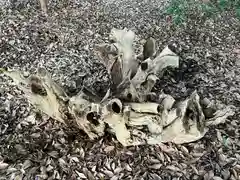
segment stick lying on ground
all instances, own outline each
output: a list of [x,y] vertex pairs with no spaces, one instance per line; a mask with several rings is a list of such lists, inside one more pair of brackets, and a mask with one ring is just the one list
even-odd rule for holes
[[[156,94],[151,91],[157,79],[163,75],[163,71],[168,66],[179,67],[179,57],[167,47],[155,58],[151,59],[155,55],[155,41],[151,40],[150,44],[153,49],[143,50],[144,54],[136,55],[133,50],[133,44],[135,35],[132,31],[115,29],[112,29],[110,36],[111,43],[96,45],[96,51],[110,74],[113,82],[105,97],[100,101],[93,97],[89,97],[84,91],[79,92],[77,96],[68,97],[62,88],[53,81],[49,73],[42,67],[38,68],[37,74],[25,78],[20,72],[11,70],[2,70],[4,74],[12,78],[17,84],[20,89],[24,92],[25,96],[34,106],[54,119],[69,126],[73,126],[84,131],[88,135],[90,139],[94,139],[104,136],[107,124],[109,130],[123,146],[127,146],[147,144],[156,144],[164,142],[173,142],[179,144],[195,141],[203,137],[208,130],[209,126],[218,124],[222,122],[229,116],[234,114],[233,110],[229,107],[225,108],[225,114],[217,110],[211,119],[207,119],[204,114],[205,110],[210,107],[201,105],[199,96],[195,90],[186,100],[176,103],[173,97],[164,93]],[[143,48],[149,48],[146,43]]]

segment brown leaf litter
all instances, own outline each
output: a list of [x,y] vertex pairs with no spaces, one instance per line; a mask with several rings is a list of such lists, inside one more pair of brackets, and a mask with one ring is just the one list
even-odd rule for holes
[[115,27],[126,27],[131,28],[139,35],[138,39],[145,39],[150,36],[156,39],[160,51],[171,41],[181,59],[180,68],[176,71],[169,70],[155,87],[155,91],[162,89],[175,98],[185,98],[196,88],[200,96],[236,107],[236,113],[224,123],[209,131],[204,138],[197,142],[181,145],[167,143],[163,145],[123,148],[110,136],[92,142],[80,132],[74,132],[48,118],[41,114],[22,98],[21,93],[11,82],[8,78],[0,76],[0,167],[0,179],[32,179],[38,177],[38,179],[175,179],[239,179],[240,152],[239,141],[240,133],[239,110],[240,94],[239,90],[240,78],[237,53],[232,53],[232,49],[239,49],[240,45],[239,21],[231,13],[223,14],[215,20],[209,19],[205,22],[198,23],[198,16],[194,17],[178,28],[171,24],[165,23],[165,19],[161,17],[160,10],[165,2],[157,1],[150,3],[143,1],[123,1],[119,2],[105,1],[89,1],[73,2],[51,1],[48,18],[41,14],[37,4],[26,0],[31,6],[17,4],[11,6],[0,11],[0,24],[1,28],[0,39],[0,66],[19,68],[33,72],[39,63],[44,65],[54,74],[54,78],[73,94],[79,90],[83,84],[103,95],[109,84],[109,78],[105,69],[92,54],[92,46],[107,37],[109,30]]

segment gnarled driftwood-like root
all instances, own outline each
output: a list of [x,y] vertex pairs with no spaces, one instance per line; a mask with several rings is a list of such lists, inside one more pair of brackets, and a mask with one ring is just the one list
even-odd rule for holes
[[51,117],[66,125],[73,125],[87,133],[90,139],[95,139],[104,136],[106,127],[110,128],[110,132],[114,134],[119,142],[124,146],[128,146],[146,144],[156,144],[164,142],[173,142],[178,144],[192,142],[202,138],[208,130],[209,126],[218,124],[222,122],[229,116],[234,114],[232,107],[227,107],[212,114],[210,119],[205,115],[210,105],[206,106],[200,105],[200,98],[195,90],[188,98],[177,103],[172,96],[163,93],[159,94],[151,92],[158,78],[163,75],[164,69],[169,66],[175,67],[179,67],[179,57],[166,46],[161,53],[155,57],[156,53],[155,40],[149,38],[144,45],[142,54],[136,56],[133,49],[133,44],[135,36],[134,32],[125,29],[121,30],[117,29],[113,29],[110,34],[109,38],[110,42],[101,45],[97,45],[95,49],[109,73],[111,75],[112,85],[103,99],[99,98],[84,87],[76,96],[68,97],[64,90],[57,83],[53,81],[50,75],[45,68],[39,67],[36,74],[24,77],[22,73],[18,71],[0,69],[1,72],[12,78],[18,87],[23,91],[25,96],[30,102],[34,106]]

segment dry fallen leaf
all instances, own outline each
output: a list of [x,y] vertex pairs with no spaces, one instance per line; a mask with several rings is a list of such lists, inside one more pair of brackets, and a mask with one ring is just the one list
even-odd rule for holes
[[[174,72],[171,77],[167,76],[157,82],[154,91],[159,93],[160,89],[170,93],[176,98],[185,98],[191,90],[198,89],[200,96],[206,96],[210,100],[217,99],[225,104],[238,104],[238,86],[239,82],[237,65],[238,57],[230,51],[237,48],[239,36],[238,21],[231,13],[222,13],[213,20],[208,17],[206,22],[201,20],[201,14],[191,9],[191,20],[186,19],[183,26],[187,25],[187,29],[181,27],[176,28],[171,24],[166,25],[159,16],[155,16],[165,8],[166,1],[140,1],[136,3],[129,1],[122,3],[115,1],[108,1],[107,5],[103,2],[98,3],[84,0],[80,2],[72,1],[66,5],[60,2],[56,5],[55,1],[50,3],[51,13],[50,19],[38,16],[31,5],[22,6],[22,1],[12,4],[10,10],[0,3],[4,11],[1,11],[1,40],[1,67],[12,66],[22,70],[29,69],[33,70],[38,63],[46,65],[55,79],[70,91],[78,92],[82,85],[81,79],[77,77],[79,72],[88,72],[83,84],[97,91],[101,91],[110,88],[103,84],[107,81],[105,76],[98,72],[102,70],[100,65],[92,62],[92,57],[87,57],[91,50],[93,42],[98,41],[106,36],[106,30],[101,26],[112,27],[119,27],[127,24],[132,30],[141,28],[136,38],[148,37],[149,31],[155,31],[151,35],[155,38],[160,50],[173,39],[182,46],[175,51],[181,54],[179,67],[176,71],[168,68],[166,74]],[[96,179],[111,179],[102,172],[106,168],[113,173],[112,179],[116,178],[121,179],[179,179],[183,178],[196,180],[201,179],[206,172],[210,170],[223,179],[239,179],[237,164],[240,160],[237,146],[239,112],[227,120],[225,125],[211,127],[209,133],[202,139],[196,142],[184,144],[186,149],[177,147],[172,143],[173,153],[165,153],[155,146],[146,145],[124,149],[117,144],[114,150],[115,155],[104,151],[105,145],[101,140],[90,141],[77,132],[71,132],[63,138],[55,131],[59,128],[66,132],[71,130],[49,118],[44,119],[38,115],[34,118],[35,124],[24,120],[35,110],[19,96],[23,94],[7,77],[0,75],[0,105],[5,103],[8,108],[0,107],[0,131],[3,130],[0,139],[1,144],[0,161],[7,159],[8,167],[12,172],[8,174],[4,170],[0,172],[0,176],[4,179],[12,179],[16,176],[20,177],[19,171],[27,158],[33,162],[32,168],[25,169],[25,179],[34,179],[41,166],[45,166],[49,179],[88,179],[87,175],[83,178],[79,177],[75,171],[77,169],[80,173],[84,166],[92,171]],[[73,175],[66,177],[58,162],[60,156],[68,163],[71,157],[79,157],[79,162],[72,161],[67,168]],[[169,165],[176,166],[181,172],[150,170],[147,163],[150,158],[150,165],[162,164],[161,170]],[[215,128],[220,129],[224,147],[216,139]],[[21,144],[27,153],[23,155],[14,148],[16,144]],[[124,167],[126,162],[133,170],[128,172]],[[32,138],[31,134],[41,133],[40,138]],[[48,155],[53,151],[59,152],[55,157]],[[237,162],[226,160],[231,157],[237,158]],[[20,128],[15,130],[15,124],[19,124]],[[161,162],[151,159],[152,155]],[[203,57],[208,50],[208,57]],[[96,23],[100,26],[90,26]],[[199,18],[201,22],[194,22]],[[129,151],[128,155],[122,152]],[[224,150],[215,152],[220,148]],[[175,75],[181,80],[176,80]],[[74,143],[77,138],[79,143]],[[24,11],[18,11],[24,7]],[[74,47],[80,43],[80,47]],[[103,6],[105,11],[102,15]],[[86,27],[83,23],[88,22]],[[240,111],[237,106],[236,112]],[[161,24],[160,28],[157,24]],[[226,170],[226,174],[222,169]]]
[[108,153],[114,150],[116,148],[113,146],[109,146],[105,147],[104,151],[107,153]]
[[2,170],[6,169],[9,165],[10,164],[5,163],[2,161],[0,161],[0,170]]
[[214,176],[213,178],[212,176],[212,180],[224,180],[222,178],[218,176]]
[[161,168],[162,166],[162,164],[155,164],[147,167],[151,168],[149,169],[153,169],[157,170]]
[[77,173],[78,177],[82,178],[83,179],[87,179],[87,178],[84,174],[77,171],[74,171]]

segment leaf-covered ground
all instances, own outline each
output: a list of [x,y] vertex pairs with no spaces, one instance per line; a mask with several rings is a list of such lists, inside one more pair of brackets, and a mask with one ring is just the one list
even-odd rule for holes
[[167,1],[161,0],[148,1],[134,0],[112,1],[108,0],[102,1],[83,0],[75,1],[50,1],[49,15],[45,16],[39,10],[39,5],[34,0],[0,2],[0,67],[18,68],[24,71],[34,72],[39,63],[43,65],[52,73],[54,79],[62,85],[70,95],[77,93],[84,84],[101,96],[105,93],[110,82],[106,70],[96,57],[93,50],[94,44],[105,41],[111,29],[127,27],[137,33],[136,48],[138,50],[142,40],[150,36],[156,39],[159,52],[168,44],[177,52],[181,59],[180,68],[174,71],[169,69],[161,80],[156,84],[155,91],[163,90],[178,99],[186,98],[193,90],[197,90],[201,97],[219,101],[225,104],[235,106],[236,113],[226,121],[226,123],[210,130],[205,137],[197,142],[183,145],[175,145],[170,143],[162,145],[124,148],[110,135],[94,142],[90,141],[81,132],[74,132],[37,111],[24,99],[19,91],[9,78],[0,75],[0,179],[39,179],[64,179],[68,180],[81,179],[109,179],[113,180],[122,179],[163,179],[211,179],[215,180],[222,179],[240,179],[240,49],[240,22],[232,11],[220,14],[214,19],[203,18],[200,13],[193,11],[182,25],[176,26],[171,22],[171,18],[165,16],[162,12],[167,5]]

